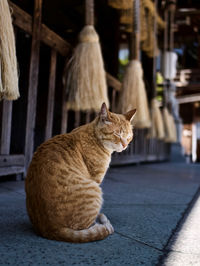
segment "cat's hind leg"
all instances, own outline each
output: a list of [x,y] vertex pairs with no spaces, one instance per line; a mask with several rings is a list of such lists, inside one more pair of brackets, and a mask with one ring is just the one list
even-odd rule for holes
[[99,223],[105,225],[108,230],[110,233],[110,234],[114,233],[114,229],[107,217],[102,213],[100,213],[97,218],[97,222],[101,222]]

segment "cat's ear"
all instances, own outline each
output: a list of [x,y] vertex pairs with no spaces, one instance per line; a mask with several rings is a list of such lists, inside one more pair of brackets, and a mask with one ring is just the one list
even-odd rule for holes
[[105,103],[103,103],[101,107],[101,109],[99,113],[100,121],[104,123],[108,123],[109,121],[109,112],[107,107]]
[[131,122],[134,117],[136,113],[136,109],[134,109],[130,111],[124,114],[124,115],[126,119],[127,120]]

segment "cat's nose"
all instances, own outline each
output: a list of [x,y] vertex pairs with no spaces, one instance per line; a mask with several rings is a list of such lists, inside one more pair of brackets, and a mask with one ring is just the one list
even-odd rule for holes
[[121,143],[123,147],[123,148],[127,147],[128,144],[127,143],[125,140],[121,139]]

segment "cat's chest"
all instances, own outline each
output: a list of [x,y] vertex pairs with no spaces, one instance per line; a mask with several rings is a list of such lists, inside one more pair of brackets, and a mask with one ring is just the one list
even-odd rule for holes
[[101,183],[104,176],[109,166],[110,162],[110,156],[104,154],[99,151],[93,150],[92,150],[89,152],[84,154],[84,161],[87,167],[89,174],[94,178],[96,182]]

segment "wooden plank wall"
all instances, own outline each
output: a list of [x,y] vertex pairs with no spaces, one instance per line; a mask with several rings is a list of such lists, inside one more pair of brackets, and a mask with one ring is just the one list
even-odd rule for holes
[[[64,58],[68,55],[72,48],[69,44],[43,24],[42,23],[42,0],[35,0],[35,4],[33,18],[27,13],[11,2],[10,2],[13,12],[13,20],[15,25],[22,30],[32,36],[32,41],[30,59],[28,94],[27,114],[26,125],[25,149],[24,154],[10,154],[11,129],[12,123],[12,109],[13,103],[8,101],[3,101],[2,114],[1,144],[0,149],[0,175],[3,175],[17,173],[25,173],[34,151],[34,144],[35,128],[37,100],[38,86],[38,78],[40,62],[40,47],[42,42],[50,48],[50,57],[49,80],[45,130],[43,142],[53,135],[54,112],[55,106],[55,98],[56,76],[58,54]],[[169,153],[166,144],[160,143],[156,140],[148,140],[146,137],[147,133],[146,130],[139,130],[135,129],[135,140],[125,152],[121,154],[113,154],[113,164],[136,163],[143,161],[160,160],[167,159]],[[108,73],[106,73],[107,81],[109,88],[112,92],[111,107],[112,111],[117,111],[116,100],[122,84]],[[61,112],[61,118],[60,133],[66,133],[68,130],[68,113],[65,107],[65,89],[63,85],[62,91]],[[79,112],[75,112],[74,117],[74,127],[76,127],[83,123],[82,114]],[[84,116],[84,123],[89,121],[93,118],[94,114],[87,112]]]

